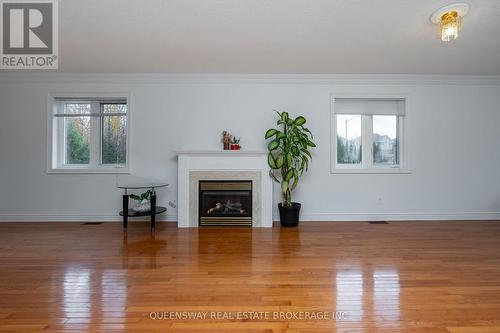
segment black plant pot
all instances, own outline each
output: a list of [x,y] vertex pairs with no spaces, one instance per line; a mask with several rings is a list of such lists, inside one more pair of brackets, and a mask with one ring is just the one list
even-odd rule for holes
[[298,225],[299,221],[299,217],[301,205],[300,203],[292,202],[291,206],[285,206],[281,203],[278,204],[278,206],[280,214],[280,221],[282,226],[285,227],[295,227]]

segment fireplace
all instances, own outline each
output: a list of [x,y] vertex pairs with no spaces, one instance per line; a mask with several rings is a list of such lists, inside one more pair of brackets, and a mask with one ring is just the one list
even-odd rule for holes
[[219,180],[199,180],[199,226],[252,226],[252,181],[238,180],[239,181]]
[[[178,228],[195,228],[200,227],[200,181],[228,181],[233,182],[245,181],[251,185],[252,194],[251,199],[251,228],[268,228],[272,227],[273,198],[272,194],[273,188],[272,180],[269,176],[269,169],[267,161],[268,150],[256,151],[247,150],[233,151],[198,151],[178,151],[178,188],[177,222]],[[248,221],[248,216],[243,216]]]

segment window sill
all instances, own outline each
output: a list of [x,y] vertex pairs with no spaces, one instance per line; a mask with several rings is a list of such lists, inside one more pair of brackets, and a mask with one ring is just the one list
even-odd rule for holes
[[47,174],[130,174],[129,168],[51,168],[47,170]]
[[355,168],[345,169],[337,168],[331,170],[331,174],[410,174],[411,170],[404,168],[375,168],[367,169]]

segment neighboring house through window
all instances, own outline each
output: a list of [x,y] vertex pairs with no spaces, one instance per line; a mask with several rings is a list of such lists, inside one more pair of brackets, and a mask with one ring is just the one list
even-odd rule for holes
[[332,172],[403,172],[407,170],[404,132],[406,115],[406,100],[402,98],[333,98],[332,151]]

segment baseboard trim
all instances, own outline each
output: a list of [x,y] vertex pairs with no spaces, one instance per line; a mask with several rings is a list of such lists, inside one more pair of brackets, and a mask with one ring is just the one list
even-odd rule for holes
[[[51,214],[0,214],[0,222],[118,222],[122,221],[122,217],[112,214],[113,215],[81,214],[76,214],[72,215],[66,214],[57,215]],[[177,214],[167,214],[165,215],[157,215],[156,221],[177,222]],[[131,221],[145,221],[149,220],[147,216],[142,218],[135,218],[129,220]]]
[[[329,213],[301,214],[300,220],[305,222],[310,221],[377,221],[381,220],[392,221],[422,221],[445,220],[500,220],[500,212],[458,212],[456,213]],[[0,214],[0,222],[119,222],[122,220],[120,216],[112,214],[109,215],[87,214],[8,214]],[[176,222],[178,218],[176,214],[157,215],[157,221]],[[279,215],[273,215],[273,221],[279,221]],[[147,220],[147,217],[142,219],[130,219],[134,221]]]
[[[500,220],[500,212],[459,212],[455,213],[327,213],[305,214],[301,214],[300,219],[302,221],[318,221],[378,221],[382,220],[391,221],[423,221],[446,220]],[[274,215],[273,220],[279,221],[279,215]]]

